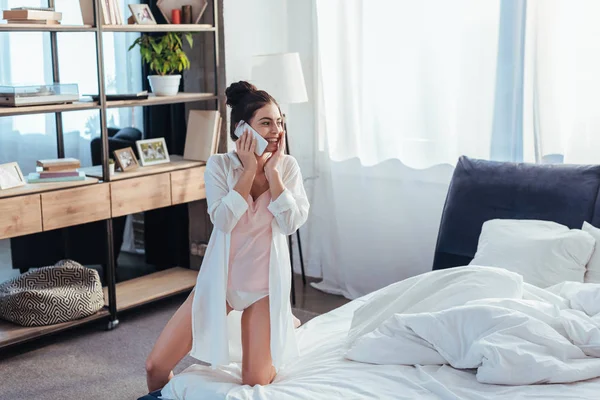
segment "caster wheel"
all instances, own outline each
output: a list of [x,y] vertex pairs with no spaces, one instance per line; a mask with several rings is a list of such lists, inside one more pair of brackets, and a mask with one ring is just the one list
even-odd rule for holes
[[116,328],[119,324],[119,319],[113,321],[109,321],[107,326],[107,330],[112,330]]

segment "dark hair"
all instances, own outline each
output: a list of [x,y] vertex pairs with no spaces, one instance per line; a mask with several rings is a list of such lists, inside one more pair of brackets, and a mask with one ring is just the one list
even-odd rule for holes
[[241,120],[249,123],[257,110],[270,103],[274,103],[282,114],[279,106],[275,99],[265,91],[259,90],[253,85],[245,81],[240,81],[231,84],[225,91],[227,99],[226,104],[231,107],[231,113],[230,136],[234,142],[238,139],[234,134],[236,126]]

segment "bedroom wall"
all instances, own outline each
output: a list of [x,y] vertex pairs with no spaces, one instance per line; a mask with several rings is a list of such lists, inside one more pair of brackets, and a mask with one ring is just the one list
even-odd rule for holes
[[[372,168],[363,168],[356,159],[332,164],[325,160],[317,169],[318,141],[316,136],[314,95],[316,91],[316,18],[312,0],[224,0],[226,75],[227,84],[244,79],[250,79],[250,60],[252,55],[282,52],[298,52],[301,58],[309,99],[308,103],[292,105],[288,117],[291,152],[298,160],[305,179],[305,185],[311,206],[310,218],[301,230],[306,271],[309,276],[324,277],[321,289],[353,298],[396,281],[430,270],[440,216],[452,167],[444,166],[424,171],[412,171],[398,162],[388,162]],[[367,212],[369,195],[375,196],[380,208],[391,201],[396,205],[386,212],[375,215]],[[295,246],[295,271],[300,272]]]
[[[227,85],[240,80],[250,80],[251,66],[250,62],[253,55],[287,52],[299,52],[309,99],[307,103],[290,105],[287,112],[290,152],[298,161],[305,179],[305,186],[310,201],[313,196],[313,187],[315,171],[316,135],[314,119],[315,70],[314,63],[314,12],[312,0],[286,0],[282,1],[264,0],[224,0],[224,25],[226,68],[226,77]],[[307,270],[308,276],[321,276],[320,266],[312,264]],[[309,222],[301,231],[303,239],[308,234]],[[233,142],[228,140],[229,149],[233,149]],[[299,272],[299,266],[295,267]]]

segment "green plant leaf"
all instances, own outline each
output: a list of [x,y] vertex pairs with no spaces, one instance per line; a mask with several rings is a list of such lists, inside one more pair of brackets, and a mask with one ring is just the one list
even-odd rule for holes
[[155,53],[159,54],[161,53],[163,48],[162,44],[158,44],[152,43],[152,47],[155,52]]
[[169,32],[158,38],[149,36],[144,34],[136,39],[129,48],[130,50],[139,44],[142,59],[154,73],[161,75],[170,74],[183,71],[190,68],[190,62],[186,54],[182,49],[183,45],[182,39],[184,35],[186,40],[192,47],[193,42],[191,33],[183,33]]

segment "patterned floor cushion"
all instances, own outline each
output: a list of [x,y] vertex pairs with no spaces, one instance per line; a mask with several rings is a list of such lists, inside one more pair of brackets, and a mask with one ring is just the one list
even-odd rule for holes
[[87,268],[72,260],[62,260],[52,266],[31,270],[11,280],[0,284],[0,318],[27,327],[48,325],[75,320],[94,314],[104,306],[104,297],[101,282],[97,271]]

